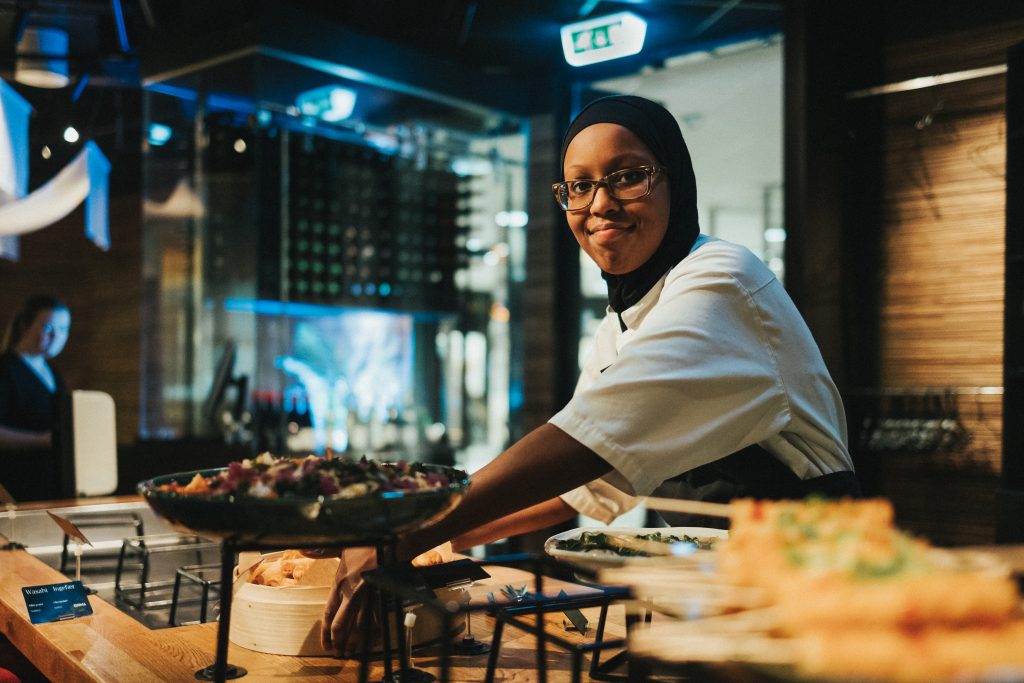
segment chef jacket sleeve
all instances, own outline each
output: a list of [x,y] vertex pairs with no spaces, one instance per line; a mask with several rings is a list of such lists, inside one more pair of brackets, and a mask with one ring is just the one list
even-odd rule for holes
[[581,514],[585,515],[607,524],[635,507],[642,499],[630,495],[602,479],[599,479],[565,493],[561,497],[567,504]]

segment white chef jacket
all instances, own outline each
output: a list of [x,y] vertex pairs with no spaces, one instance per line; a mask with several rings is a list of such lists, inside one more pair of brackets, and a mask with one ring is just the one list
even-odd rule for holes
[[549,421],[611,463],[614,470],[603,478],[564,494],[563,499],[578,512],[607,523],[631,508],[665,480],[727,456],[755,443],[774,455],[802,480],[854,468],[847,447],[847,428],[841,400],[812,335],[783,286],[761,260],[744,247],[701,234],[688,256],[675,266],[639,302],[621,313],[628,330],[622,331],[617,314],[609,308],[599,327],[571,401]]

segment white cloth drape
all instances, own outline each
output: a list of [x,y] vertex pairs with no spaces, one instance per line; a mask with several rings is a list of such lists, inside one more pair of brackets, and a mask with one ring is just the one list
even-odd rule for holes
[[[29,171],[28,152],[28,128],[31,105],[12,87],[0,78],[0,205],[22,198],[27,192]],[[0,257],[17,260],[19,253],[17,236],[3,234],[0,238]]]
[[109,249],[108,192],[109,162],[95,143],[88,140],[81,152],[51,180],[25,198],[0,205],[0,235],[20,235],[44,228],[66,216],[84,200],[86,204],[86,234],[100,249]]
[[100,249],[109,250],[108,204],[110,163],[94,141],[86,142],[81,152],[50,181],[27,196],[29,169],[29,145],[28,128],[31,105],[7,83],[0,79],[0,257],[16,260],[18,256],[17,236],[47,227],[65,217],[85,200],[85,233]]

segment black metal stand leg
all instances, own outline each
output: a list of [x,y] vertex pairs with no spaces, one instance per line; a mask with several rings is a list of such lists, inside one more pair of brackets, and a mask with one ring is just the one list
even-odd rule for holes
[[175,621],[180,593],[181,577],[181,572],[177,570],[175,577],[175,581],[172,593],[172,598],[169,616],[169,624],[172,628],[176,625]]
[[67,534],[63,536],[61,557],[59,573],[64,573],[67,567],[68,553],[68,548],[69,538]]
[[121,582],[127,545],[128,545],[126,540],[122,545],[119,555],[115,575],[115,596],[118,600],[122,598],[122,593]]
[[[629,667],[630,661],[625,650],[612,656],[602,663],[600,659],[609,603],[602,604],[594,643],[594,647],[589,674],[591,679],[605,681],[632,680],[628,668],[625,673],[611,673],[617,669],[624,666]],[[626,617],[627,636],[640,620],[650,623],[652,613],[648,603],[643,617],[627,612]]]
[[[370,657],[373,634],[372,628],[373,618],[373,610],[366,610],[363,615],[361,627],[362,631],[362,638],[360,656],[359,683],[364,683],[368,682]],[[371,601],[376,602],[379,614],[383,614],[383,600],[380,589],[374,586],[373,593],[368,597]],[[387,662],[386,666],[390,667],[390,662]],[[380,554],[378,551],[378,559]]]
[[582,651],[577,650],[572,653],[572,683],[581,683],[582,667],[582,663],[583,655]]
[[[378,590],[378,613],[381,618],[381,625],[382,651],[384,671],[384,681],[391,681],[393,676],[391,654],[390,623],[387,614],[387,602],[385,598],[383,590]],[[378,566],[384,566],[387,561],[384,551],[384,545],[378,545],[376,549],[378,562]],[[401,629],[401,625],[399,623],[396,628]]]
[[227,661],[229,640],[234,560],[234,547],[225,540],[221,545],[221,603],[216,645],[216,658],[214,664],[196,672],[195,677],[200,680],[212,680],[218,683],[222,683],[226,680],[238,678],[246,675],[248,671],[243,668],[229,665]]
[[139,609],[145,609],[146,605],[146,597],[145,599],[146,588],[148,581],[150,565],[149,564],[149,549],[142,543],[140,543],[143,554],[141,576],[139,587]]
[[[537,670],[539,683],[546,683],[547,680],[546,675],[547,664],[546,657],[546,638],[544,609],[537,609],[536,617],[537,635]],[[534,585],[538,601],[542,604],[544,600],[543,587],[543,577],[540,564],[538,563],[534,565]]]
[[498,655],[500,650],[501,639],[504,623],[500,618],[496,617],[495,627],[492,633],[491,648],[488,658],[487,668],[485,678],[485,683],[493,683],[494,679]]
[[[392,596],[395,618],[395,625],[400,677],[398,678],[402,683],[406,682],[405,672],[409,669],[409,662],[408,653],[406,645],[406,630],[404,626],[404,615],[402,600],[399,596]],[[390,547],[390,559],[392,566],[397,565],[397,551],[394,542]],[[387,617],[382,615],[384,621]]]
[[595,647],[591,661],[590,674],[592,676],[600,670],[600,664],[601,648],[597,647],[602,643],[608,610],[608,604],[606,603],[601,606],[597,628],[595,636]]
[[[214,668],[214,681],[220,682],[226,679],[227,669],[227,659],[229,643],[232,591],[224,590],[221,600],[221,616],[218,629],[216,648],[216,658]],[[233,583],[232,571],[233,565],[233,554],[229,543],[223,542],[221,548],[221,580],[223,586],[230,587]]]

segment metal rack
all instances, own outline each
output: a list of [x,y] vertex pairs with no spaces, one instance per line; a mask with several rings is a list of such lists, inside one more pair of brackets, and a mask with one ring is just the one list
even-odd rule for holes
[[[203,562],[203,552],[216,548],[216,544],[195,535],[185,535],[177,533],[168,533],[145,536],[126,537],[123,541],[117,563],[115,578],[115,598],[132,607],[142,610],[170,605],[172,600],[166,595],[175,581],[168,579],[153,580],[150,574],[153,554],[178,553],[193,553],[197,564]],[[137,571],[138,582],[129,584],[124,581],[126,567]]]
[[[558,562],[545,556],[527,555],[511,555],[479,561],[481,567],[498,566],[530,569],[534,579],[534,592],[524,601],[501,604],[455,606],[448,602],[441,602],[409,581],[409,569],[386,567],[363,575],[367,582],[376,590],[382,605],[389,604],[396,610],[397,623],[401,623],[401,605],[407,601],[417,602],[441,617],[443,634],[451,631],[451,621],[458,613],[483,611],[492,615],[496,620],[487,667],[485,681],[489,683],[494,680],[505,624],[536,636],[536,669],[540,683],[547,681],[547,649],[549,642],[572,655],[572,681],[582,681],[583,657],[592,653],[590,677],[600,680],[624,680],[626,676],[610,672],[623,663],[624,658],[618,655],[603,663],[599,659],[603,650],[624,648],[625,640],[603,640],[608,609],[612,603],[632,597],[629,588],[588,584],[599,591],[600,595],[547,597],[544,593],[545,572],[563,568]],[[545,615],[551,612],[600,606],[601,612],[594,643],[574,643],[547,632],[544,626]],[[384,681],[404,681],[402,674],[409,669],[401,629],[398,629],[400,666],[396,676],[392,674],[387,631],[385,627]],[[441,644],[439,680],[443,683],[448,681],[453,645],[445,638]],[[361,658],[360,681],[365,683],[369,661],[370,625],[367,619],[363,625],[363,652]],[[627,619],[627,629],[640,619]],[[533,623],[527,618],[534,615]]]
[[[977,447],[974,430],[984,426],[982,398],[994,397],[998,400],[1003,396],[1003,387],[991,386],[971,387],[917,387],[860,389],[847,392],[853,400],[850,407],[862,417],[855,426],[859,431],[859,447],[862,452],[880,454],[925,455],[935,453],[964,453],[968,446]],[[974,397],[978,415],[974,416],[964,411],[965,397]]]
[[[592,655],[589,677],[599,680],[626,680],[626,675],[612,672],[626,661],[622,651],[602,663],[601,654],[604,650],[625,648],[625,639],[604,640],[608,609],[611,604],[632,597],[628,588],[587,584],[598,591],[597,595],[547,597],[544,593],[545,572],[553,573],[565,567],[547,556],[523,555],[506,556],[477,562],[481,567],[498,566],[530,569],[534,578],[534,591],[526,600],[504,604],[455,605],[449,601],[442,601],[415,579],[415,572],[408,563],[397,562],[397,538],[390,537],[371,543],[364,540],[333,544],[279,544],[225,540],[220,543],[220,610],[214,663],[195,672],[196,679],[221,682],[245,676],[247,671],[228,662],[228,654],[231,613],[233,575],[237,553],[249,550],[269,551],[285,549],[342,549],[350,547],[376,547],[379,568],[364,574],[380,613],[394,612],[396,625],[393,643],[389,618],[380,620],[382,649],[383,681],[401,683],[435,680],[433,675],[410,667],[405,631],[402,627],[405,605],[414,603],[434,612],[440,618],[443,634],[453,633],[452,621],[459,613],[486,612],[496,618],[485,680],[489,683],[494,680],[505,625],[534,634],[537,640],[537,670],[540,683],[547,681],[547,650],[549,643],[572,654],[572,681],[581,681],[585,654]],[[547,632],[544,627],[544,616],[552,611],[601,607],[595,641],[588,643],[574,643]],[[373,632],[372,614],[368,610],[362,622],[362,649],[359,655],[359,682],[364,683],[369,679],[370,663],[376,658],[372,652]],[[439,680],[443,683],[449,680],[452,653],[458,647],[447,638],[442,638],[441,644]],[[640,620],[631,616],[627,621],[627,630]],[[397,668],[392,654],[398,652]]]

